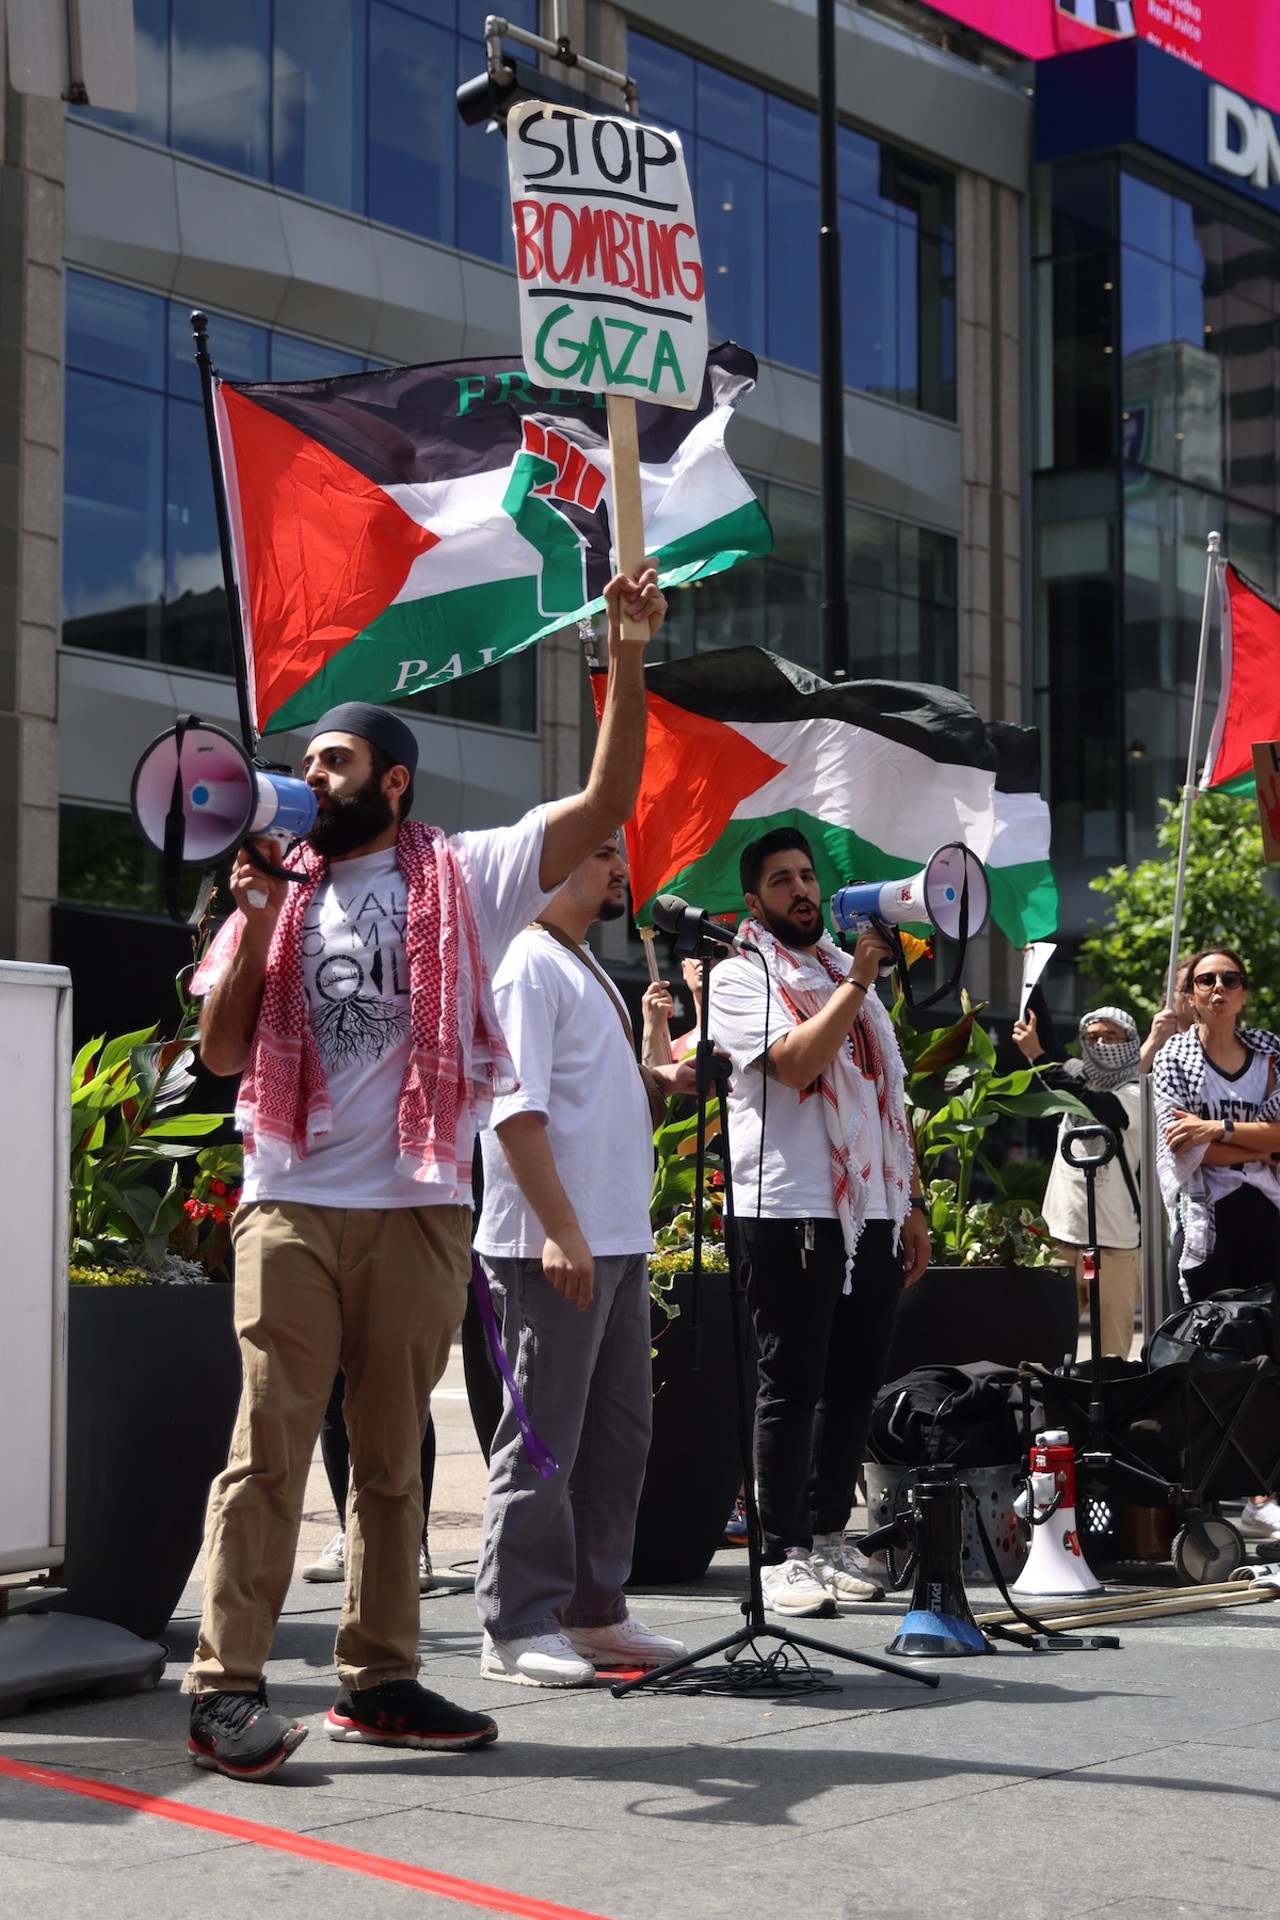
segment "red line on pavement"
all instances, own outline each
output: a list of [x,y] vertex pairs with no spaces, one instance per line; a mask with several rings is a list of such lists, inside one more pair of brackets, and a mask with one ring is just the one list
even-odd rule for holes
[[55,1788],[274,1850],[416,1888],[453,1901],[529,1920],[605,1920],[605,1917],[308,1836],[106,1782],[24,1762],[0,1754],[0,1773],[26,1784]]

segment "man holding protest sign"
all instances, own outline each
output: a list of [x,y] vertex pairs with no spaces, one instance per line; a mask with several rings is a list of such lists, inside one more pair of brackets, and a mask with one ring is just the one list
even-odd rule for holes
[[511,1063],[494,1010],[489,974],[511,939],[635,802],[646,728],[642,646],[622,640],[623,623],[644,642],[661,625],[666,605],[650,568],[609,583],[610,669],[605,711],[586,790],[535,810],[511,827],[453,836],[407,820],[417,756],[416,736],[394,712],[355,701],[342,704],[318,720],[301,765],[320,807],[308,845],[290,860],[308,878],[297,886],[261,874],[242,850],[230,878],[238,912],[225,924],[193,985],[204,996],[201,1059],[216,1074],[244,1074],[236,1110],[246,1147],[244,1195],[236,1221],[236,1319],[246,1378],[228,1465],[210,1493],[205,1601],[194,1659],[183,1688],[194,1695],[188,1749],[197,1765],[253,1782],[271,1775],[305,1737],[305,1724],[269,1708],[262,1675],[293,1567],[308,1466],[336,1370],[344,1369],[352,1470],[346,1595],[335,1648],[341,1689],[325,1721],[330,1738],[437,1751],[476,1747],[497,1738],[496,1724],[418,1685],[418,1552],[422,1523],[419,1453],[431,1397],[462,1315],[470,1272],[471,1159],[493,1093],[511,1083]]

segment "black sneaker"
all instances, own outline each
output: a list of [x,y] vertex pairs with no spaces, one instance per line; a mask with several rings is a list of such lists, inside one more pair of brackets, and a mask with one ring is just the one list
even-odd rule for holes
[[397,1680],[364,1689],[341,1691],[326,1717],[326,1731],[331,1739],[339,1741],[362,1741],[380,1745],[435,1750],[462,1750],[483,1746],[497,1739],[498,1725],[489,1716],[461,1709],[412,1680]]
[[264,1685],[256,1692],[221,1691],[198,1695],[192,1702],[188,1749],[196,1765],[237,1779],[262,1780],[275,1771],[304,1740],[308,1731],[303,1723],[270,1711]]

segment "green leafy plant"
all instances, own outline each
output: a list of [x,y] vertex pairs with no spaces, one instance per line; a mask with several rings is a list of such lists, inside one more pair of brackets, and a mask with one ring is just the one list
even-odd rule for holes
[[[696,1190],[696,1114],[667,1121],[654,1132],[655,1167],[649,1212],[654,1231],[655,1249],[649,1263],[651,1296],[670,1318],[679,1312],[669,1295],[675,1275],[688,1270],[692,1261]],[[701,1199],[703,1240],[702,1271],[721,1272],[729,1270],[723,1231],[723,1173],[717,1144],[722,1137],[719,1100],[710,1100],[707,1106],[707,1143]]]
[[[962,1018],[951,1026],[920,1034],[905,1024],[901,999],[893,1010],[906,1069],[905,1098],[916,1144],[935,1265],[1048,1265],[1055,1255],[1038,1207],[1028,1197],[1020,1175],[1006,1186],[1004,1169],[994,1162],[983,1143],[1002,1119],[1030,1119],[1072,1113],[1089,1120],[1089,1111],[1072,1094],[1043,1087],[1038,1066],[1000,1074],[993,1042],[978,1018],[982,1010],[962,994]],[[975,1196],[973,1186],[979,1169],[993,1190],[992,1197]]]
[[[1179,946],[1185,956],[1222,939],[1243,953],[1250,973],[1247,1024],[1280,1029],[1280,903],[1268,889],[1257,810],[1251,798],[1210,792],[1196,797],[1190,815],[1185,911]],[[1162,802],[1163,816],[1157,828],[1158,856],[1127,866],[1115,866],[1089,883],[1106,901],[1107,921],[1093,926],[1081,946],[1081,966],[1097,985],[1097,1000],[1125,1006],[1143,1026],[1164,1003],[1171,940],[1176,857],[1181,825],[1181,802]]]
[[239,1145],[198,1146],[225,1125],[228,1115],[179,1112],[195,1084],[193,1071],[196,1012],[180,974],[177,985],[181,1014],[178,1030],[171,1038],[158,1039],[159,1025],[108,1039],[99,1035],[81,1047],[72,1066],[71,1089],[70,1277],[80,1284],[127,1284],[143,1279],[204,1280],[224,1265],[229,1245],[229,1221],[239,1198],[242,1158]]

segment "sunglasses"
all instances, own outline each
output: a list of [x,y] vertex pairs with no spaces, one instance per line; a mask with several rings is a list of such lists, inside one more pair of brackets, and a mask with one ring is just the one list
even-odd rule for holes
[[1221,972],[1203,972],[1194,976],[1194,986],[1208,989],[1220,983],[1223,988],[1230,990],[1243,986],[1243,975],[1237,970],[1226,970]]

